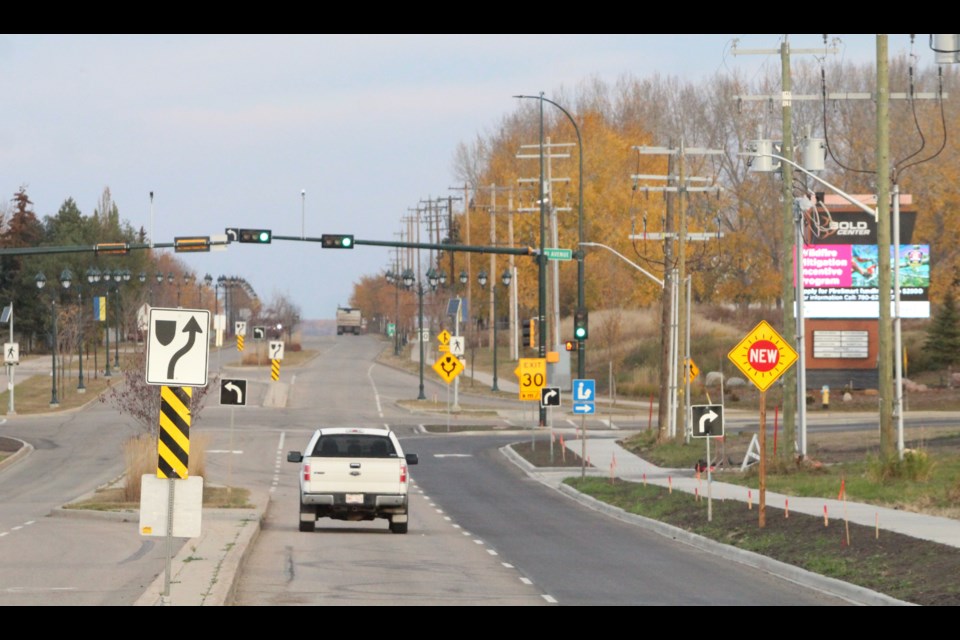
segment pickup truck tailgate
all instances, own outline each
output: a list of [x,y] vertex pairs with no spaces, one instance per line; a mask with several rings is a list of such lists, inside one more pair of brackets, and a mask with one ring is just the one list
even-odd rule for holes
[[305,483],[305,490],[309,493],[361,493],[384,494],[405,493],[405,488],[401,481],[402,468],[406,465],[403,460],[396,458],[310,458],[309,481]]

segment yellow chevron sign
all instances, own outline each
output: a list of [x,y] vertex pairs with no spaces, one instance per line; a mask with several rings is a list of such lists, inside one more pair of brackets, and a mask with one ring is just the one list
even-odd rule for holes
[[161,401],[159,419],[158,455],[157,478],[173,478],[184,479],[188,478],[189,434],[191,419],[190,405],[192,394],[192,387],[179,387],[161,386]]

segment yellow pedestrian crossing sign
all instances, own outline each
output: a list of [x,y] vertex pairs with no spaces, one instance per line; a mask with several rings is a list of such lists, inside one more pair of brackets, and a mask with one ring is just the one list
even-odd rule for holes
[[449,384],[466,369],[460,359],[449,354],[441,356],[434,364],[433,368],[444,381]]
[[690,359],[685,359],[688,368],[687,371],[687,381],[691,383],[697,378],[700,372],[696,364],[692,358],[688,358]]
[[451,336],[448,330],[443,330],[438,334],[437,338],[440,345],[444,346],[448,346]]

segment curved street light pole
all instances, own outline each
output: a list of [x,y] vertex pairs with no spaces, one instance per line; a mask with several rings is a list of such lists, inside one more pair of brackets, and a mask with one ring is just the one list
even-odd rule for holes
[[[793,161],[778,154],[754,152],[740,154],[750,157],[766,157],[776,159],[803,173],[832,191],[854,206],[872,216],[878,222],[879,213],[862,202]],[[894,399],[895,411],[898,417],[897,430],[898,436],[897,441],[898,455],[901,459],[903,454],[902,390],[903,386],[902,379],[898,374],[895,382]],[[805,388],[800,388],[797,398],[800,437],[800,454],[805,457],[807,452],[805,401]],[[802,217],[795,218],[797,225],[796,252],[797,257],[796,286],[802,288],[802,262],[800,246],[802,239]],[[805,336],[801,334],[806,330],[801,328],[798,338],[799,368],[804,371],[806,347],[803,343]],[[894,277],[894,287],[893,296],[897,310],[896,315],[899,316],[899,302],[900,296],[899,279]],[[881,291],[878,297],[878,311],[881,301],[890,297],[890,292]],[[899,216],[895,215],[892,227],[899,233]],[[898,350],[893,356],[896,363],[900,363],[902,355]],[[798,310],[803,302],[802,290],[797,297]],[[798,386],[806,384],[805,377],[798,377]],[[899,211],[898,194],[895,203],[895,213]],[[894,326],[899,340],[899,323]],[[798,314],[798,322],[802,322],[802,315]],[[881,353],[880,358],[886,358],[888,354]]]
[[[557,108],[566,116],[573,126],[577,135],[579,163],[578,245],[582,245],[584,240],[583,195],[583,152],[581,132],[575,120],[567,110],[557,103],[544,97],[542,91],[538,96],[518,95],[513,97],[521,99],[535,99],[540,101],[540,189],[541,219],[540,228],[541,234],[540,253],[538,257],[540,294],[540,357],[545,357],[545,338],[543,328],[545,313],[545,266],[546,258],[544,254],[544,203],[543,178],[543,102],[548,102]],[[585,307],[584,283],[585,277],[583,250],[577,250],[576,255],[578,270],[578,290],[577,305],[581,310]],[[577,340],[578,356],[578,378],[585,379],[585,341]],[[545,426],[546,408],[540,407],[540,425]]]

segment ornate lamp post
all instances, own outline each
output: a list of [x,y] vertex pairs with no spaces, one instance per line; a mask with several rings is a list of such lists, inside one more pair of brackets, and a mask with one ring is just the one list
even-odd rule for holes
[[[422,281],[418,281],[415,277],[412,269],[406,269],[403,275],[403,283],[409,290],[416,282],[418,299],[418,318],[419,364],[419,391],[418,400],[426,399],[424,391],[424,352],[423,329],[423,303],[424,289]],[[429,283],[431,288],[435,290],[439,277],[431,268],[427,275]]]
[[[58,346],[57,323],[57,293],[53,293],[51,297],[52,321],[52,345],[51,352],[52,356],[51,395],[50,407],[55,407],[59,406],[59,402],[57,392],[57,356]],[[63,289],[68,289],[72,282],[73,276],[69,269],[64,269],[60,276],[60,282]],[[43,289],[47,281],[45,275],[41,272],[36,275],[35,282],[38,289]]]
[[[109,324],[107,320],[107,313],[109,294],[109,284],[106,285],[105,292],[105,304],[97,309],[102,309],[104,319],[107,323],[106,336],[106,353],[104,377],[111,377],[110,361]],[[99,283],[103,280],[108,283],[112,276],[111,272],[108,270],[101,271],[94,267],[87,269],[86,276],[89,284],[93,286]],[[97,349],[95,345],[95,368],[97,359]]]
[[[498,357],[497,328],[498,323],[497,314],[497,306],[496,289],[495,285],[491,284],[494,302],[493,337],[493,378],[492,391],[499,391],[498,384]],[[509,287],[512,277],[510,270],[506,268],[500,277],[504,287]],[[482,288],[485,288],[488,280],[487,274],[483,269],[478,273],[478,281]]]
[[[113,272],[113,276],[115,292],[115,303],[116,313],[115,317],[116,327],[115,354],[115,360],[114,364],[115,368],[119,370],[120,365],[119,360],[119,345],[121,338],[121,322],[122,314],[120,302],[120,284],[124,282],[129,282],[131,275],[129,269],[118,269]],[[109,361],[109,348],[106,356]],[[108,324],[108,334],[109,332],[109,322]]]
[[394,348],[395,356],[399,356],[400,352],[399,308],[399,295],[400,277],[391,270],[388,270],[385,276],[388,283],[394,286],[395,290],[395,309],[394,322],[395,326],[394,333]]

